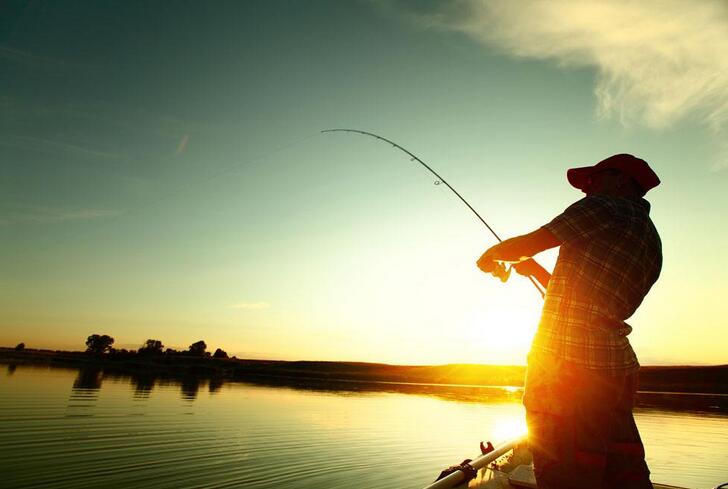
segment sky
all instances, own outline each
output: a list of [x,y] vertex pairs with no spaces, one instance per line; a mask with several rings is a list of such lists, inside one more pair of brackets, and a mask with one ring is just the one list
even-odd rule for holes
[[[179,350],[198,340],[244,358],[365,361],[404,364],[482,363],[524,364],[543,301],[527,279],[515,275],[505,284],[478,271],[474,261],[496,240],[457,198],[406,155],[375,139],[353,134],[319,132],[331,128],[353,128],[377,133],[400,144],[432,166],[473,205],[503,238],[536,230],[582,196],[564,177],[569,167],[590,165],[614,153],[632,153],[647,160],[664,182],[647,195],[663,243],[664,263],[661,277],[629,323],[635,328],[630,338],[642,364],[728,364],[727,231],[724,220],[728,202],[728,6],[724,1],[422,1],[380,0],[376,1],[54,2],[12,0],[0,4],[0,345],[80,350],[88,334],[111,334],[119,348],[136,348],[150,337]],[[557,249],[536,257],[548,268],[554,267]]]

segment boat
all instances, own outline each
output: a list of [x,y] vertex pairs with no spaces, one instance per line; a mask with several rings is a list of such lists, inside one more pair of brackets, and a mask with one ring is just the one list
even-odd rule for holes
[[[489,442],[485,446],[481,441],[481,455],[472,460],[467,459],[461,464],[450,467],[442,472],[436,481],[428,485],[423,489],[537,489],[533,468],[525,437],[519,437],[495,447]],[[653,483],[654,489],[688,489],[682,487]],[[715,489],[728,489],[728,482],[715,487]]]

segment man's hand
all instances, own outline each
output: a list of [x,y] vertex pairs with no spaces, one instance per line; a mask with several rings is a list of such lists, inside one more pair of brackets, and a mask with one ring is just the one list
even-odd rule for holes
[[500,243],[488,249],[477,261],[477,265],[483,272],[492,274],[494,277],[498,277],[502,282],[506,282],[510,274],[510,268],[506,269],[503,258],[503,248],[502,243]]
[[496,261],[500,259],[499,247],[502,245],[500,243],[488,249],[476,262],[479,269],[485,273],[491,273],[495,270],[496,266]]

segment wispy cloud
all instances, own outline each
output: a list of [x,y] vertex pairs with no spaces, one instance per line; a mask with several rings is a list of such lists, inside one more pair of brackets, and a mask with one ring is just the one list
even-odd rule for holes
[[180,140],[176,152],[177,155],[184,154],[187,150],[188,143],[189,139],[189,134],[184,134]]
[[8,208],[0,209],[0,226],[6,226],[23,223],[39,223],[41,224],[60,223],[72,221],[80,221],[93,220],[113,217],[121,214],[120,211],[101,209],[70,209],[43,207],[27,207],[13,206]]
[[270,307],[270,304],[266,302],[245,302],[241,303],[235,304],[228,306],[233,309],[245,309],[249,310],[266,309]]
[[[651,128],[665,128],[688,116],[698,118],[722,142],[728,132],[728,6],[724,0],[696,0],[689,2],[681,0],[644,1],[618,0],[607,2],[599,0],[455,0],[428,12],[408,12],[420,25],[460,31],[481,42],[513,56],[551,60],[564,66],[592,67],[597,70],[595,90],[598,116],[615,118],[625,125],[641,124]],[[402,7],[401,2],[380,0],[379,4]],[[727,159],[719,165],[728,166]]]
[[0,59],[36,68],[58,68],[67,66],[67,63],[58,59],[36,55],[29,52],[5,46],[0,46]]
[[185,152],[192,136],[214,130],[208,125],[168,115],[160,114],[143,109],[116,105],[98,100],[77,102],[71,101],[49,104],[25,97],[0,95],[0,147],[11,147],[31,151],[53,154],[60,152],[72,153],[76,156],[126,160],[144,152],[167,153],[172,150],[180,154]]
[[189,137],[191,133],[204,132],[209,125],[173,116],[160,114],[139,108],[131,107],[123,107],[105,102],[96,101],[92,102],[87,101],[82,105],[72,105],[56,108],[56,112],[68,117],[100,123],[106,126],[123,129],[134,132],[143,132],[156,136],[161,136],[179,141],[186,135]]
[[83,156],[98,157],[109,159],[119,159],[123,157],[119,154],[79,145],[51,139],[28,136],[8,135],[0,136],[0,146],[12,147],[30,151],[35,151],[54,154],[59,152],[70,153]]

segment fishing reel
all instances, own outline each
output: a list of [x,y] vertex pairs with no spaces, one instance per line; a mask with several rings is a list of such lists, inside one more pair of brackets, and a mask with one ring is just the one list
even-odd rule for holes
[[512,265],[506,266],[505,262],[495,261],[493,269],[491,273],[493,276],[499,278],[504,284],[509,279],[512,269]]

